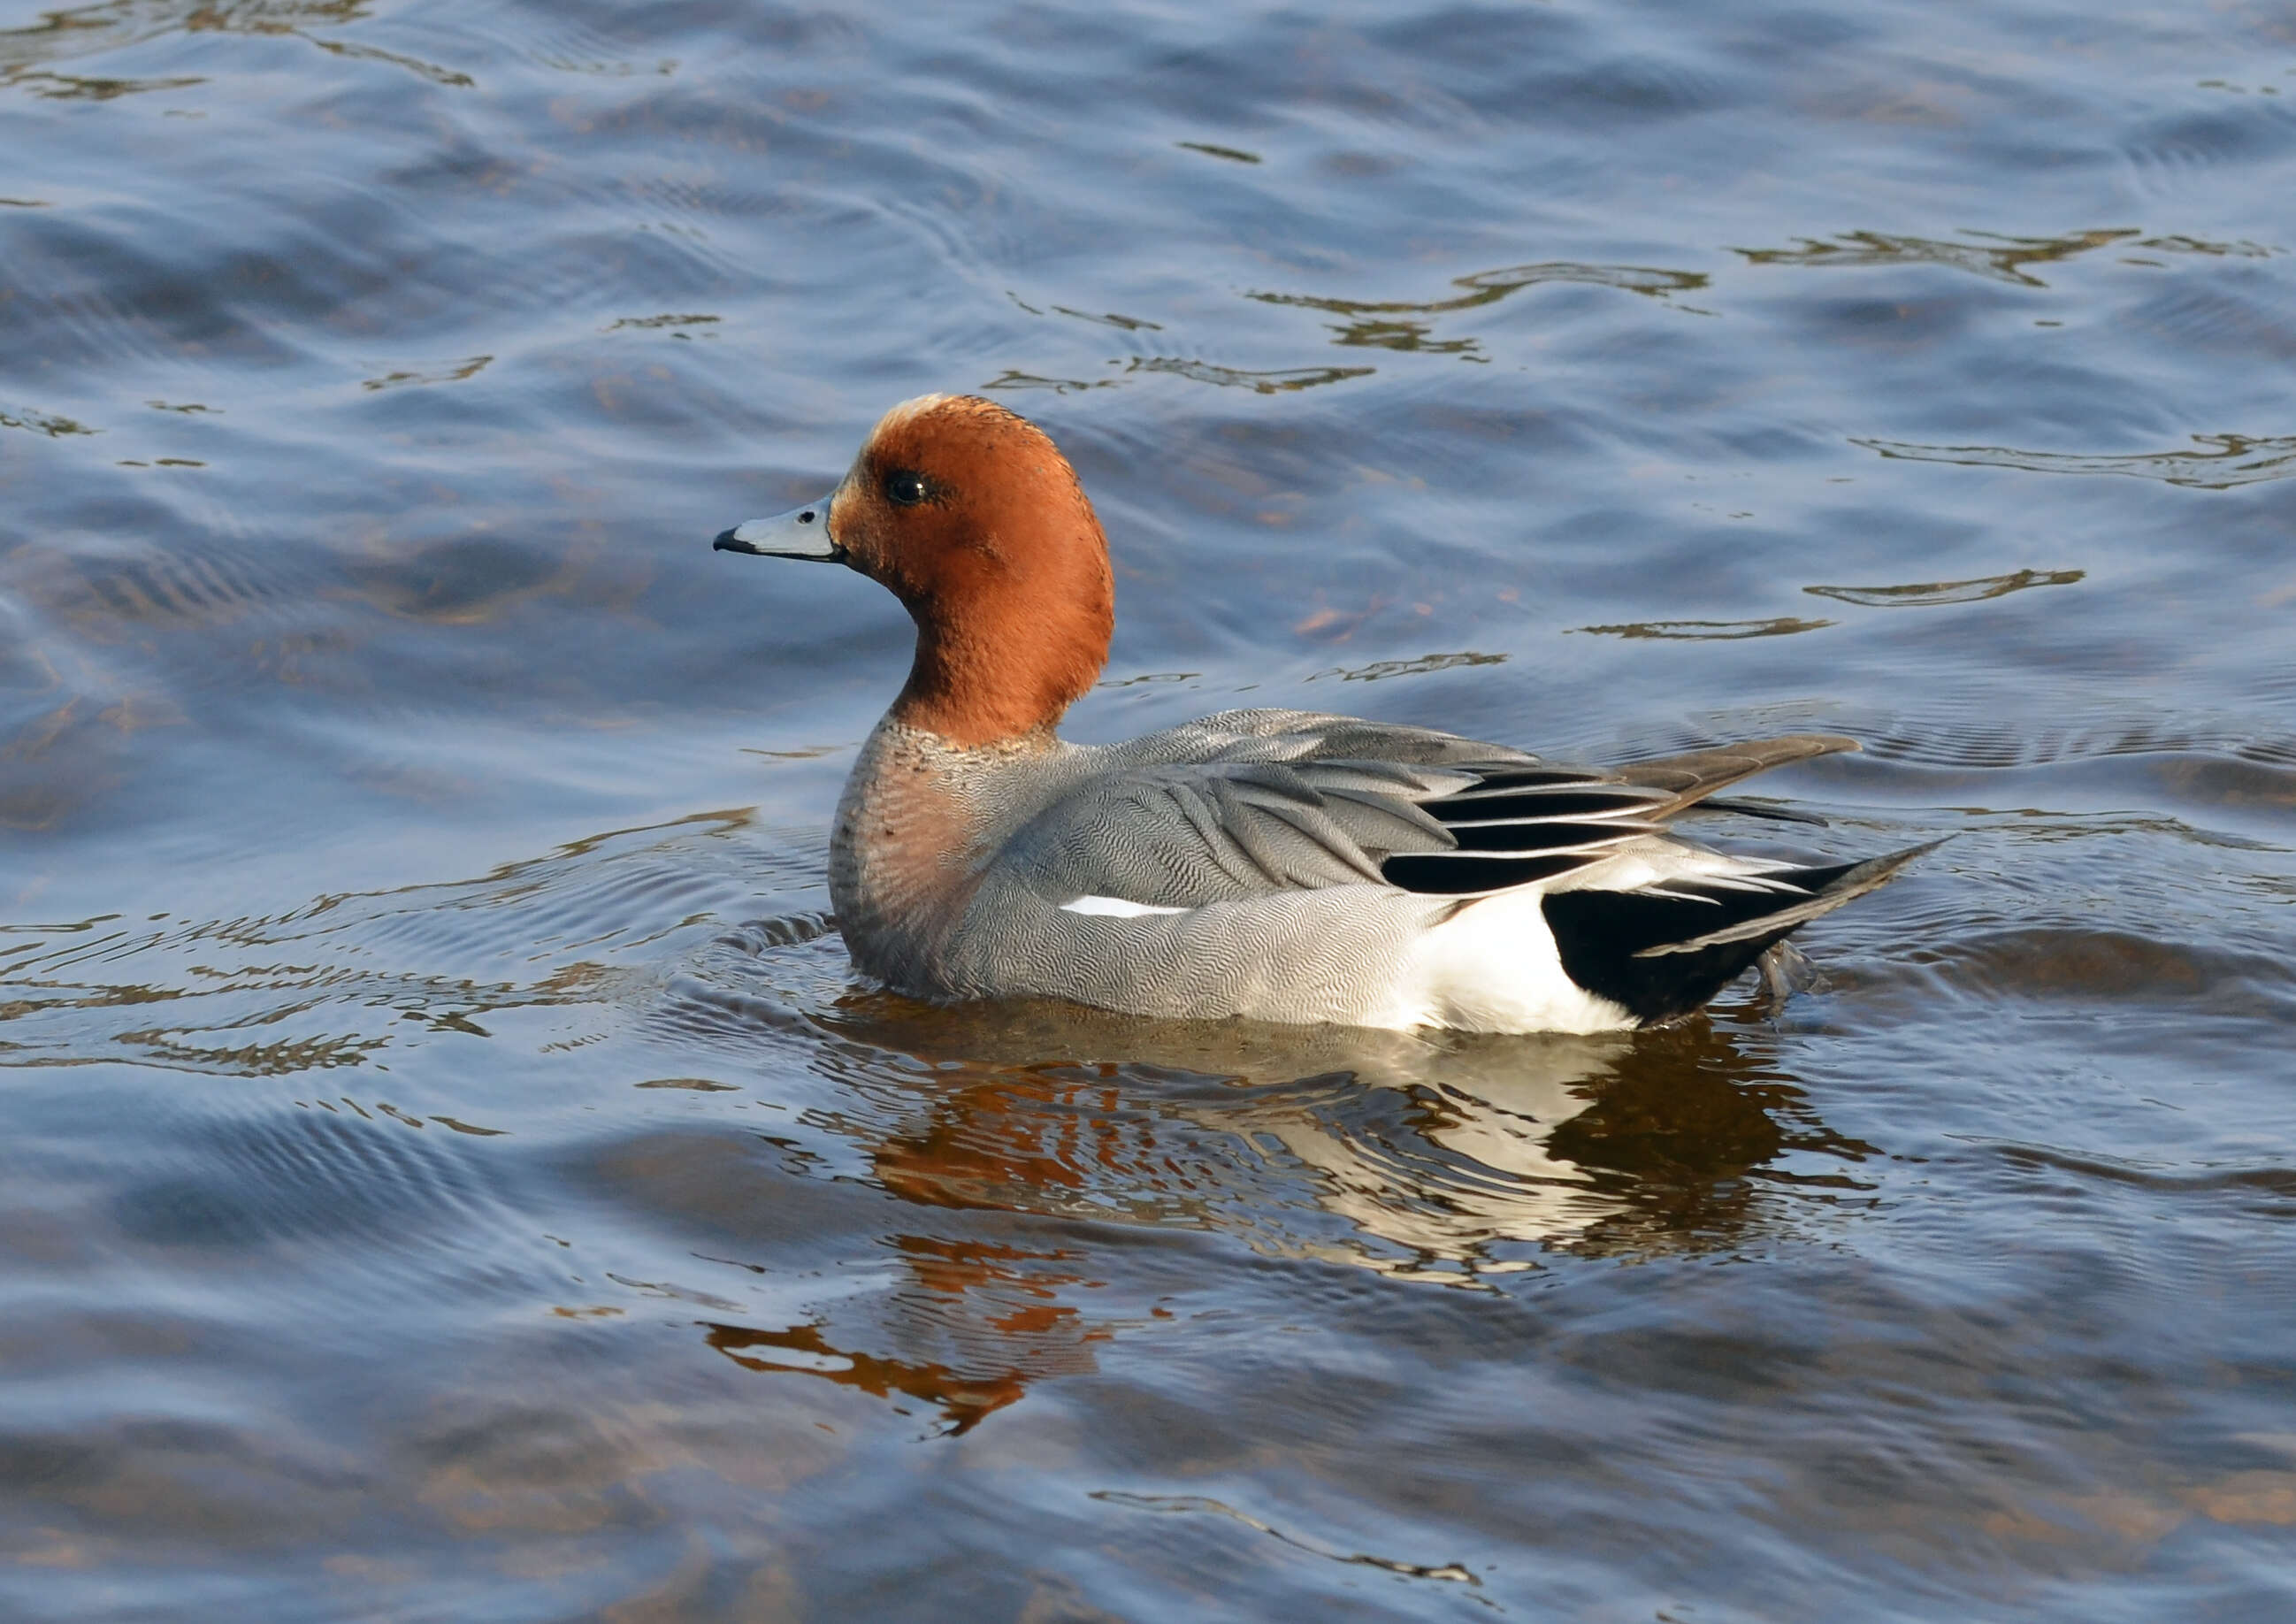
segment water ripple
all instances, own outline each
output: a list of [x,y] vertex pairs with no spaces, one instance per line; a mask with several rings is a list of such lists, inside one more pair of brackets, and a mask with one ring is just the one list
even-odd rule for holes
[[1983,446],[1940,446],[1857,438],[1849,442],[1893,459],[2084,475],[2120,475],[2156,480],[2173,485],[2202,489],[2224,489],[2284,478],[2296,472],[2296,437],[2260,437],[2227,433],[2192,435],[2200,450],[2127,454],[2067,454]]

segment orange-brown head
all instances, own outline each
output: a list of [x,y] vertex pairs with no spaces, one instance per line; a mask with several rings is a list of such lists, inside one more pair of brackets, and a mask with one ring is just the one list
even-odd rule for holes
[[1070,465],[1039,428],[979,397],[931,395],[900,404],[880,419],[843,480],[828,498],[775,519],[751,521],[718,537],[718,549],[843,562],[890,588],[908,610],[919,628],[914,668],[892,712],[896,719],[968,747],[1048,734],[1070,704],[1090,689],[1105,662],[1113,623],[1113,586],[1103,533]]

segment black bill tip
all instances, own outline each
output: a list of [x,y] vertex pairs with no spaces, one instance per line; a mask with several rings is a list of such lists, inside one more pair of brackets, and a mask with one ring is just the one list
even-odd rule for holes
[[762,551],[752,544],[738,539],[735,528],[728,528],[717,535],[712,543],[713,550],[759,555]]

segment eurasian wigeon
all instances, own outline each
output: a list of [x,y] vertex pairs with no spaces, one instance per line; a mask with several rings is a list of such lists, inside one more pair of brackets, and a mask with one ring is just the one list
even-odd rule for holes
[[1076,746],[1055,735],[1062,713],[1098,680],[1113,630],[1113,581],[1103,529],[1070,465],[1039,428],[982,398],[931,395],[897,406],[879,422],[836,490],[817,503],[723,531],[717,549],[846,564],[893,591],[918,627],[907,683],[859,752],[837,811],[828,878],[838,922],[857,966],[898,992],[936,1001],[1047,996],[1132,1014],[1506,1031],[1599,1032],[1660,1023],[1693,1013],[1798,927],[1882,884],[1926,846],[1854,863],[1808,867],[1726,855],[1667,833],[1665,820],[1770,766],[1858,747],[1844,736],[1798,734],[1603,770],[1554,764],[1513,748],[1422,728],[1280,709],[1227,711],[1115,746]]

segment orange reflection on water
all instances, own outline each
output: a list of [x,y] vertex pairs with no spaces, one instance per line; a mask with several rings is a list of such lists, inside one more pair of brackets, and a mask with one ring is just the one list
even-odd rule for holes
[[930,1358],[874,1354],[836,1346],[823,1324],[814,1321],[775,1331],[703,1321],[707,1343],[745,1369],[808,1374],[884,1399],[905,1396],[937,1410],[948,1435],[961,1434],[994,1412],[1018,1401],[1030,1382],[1046,1376],[1090,1374],[1095,1367],[1089,1344],[1109,1341],[1114,1327],[1087,1321],[1076,1308],[1060,1300],[1061,1287],[1097,1285],[1072,1272],[1030,1267],[1065,1259],[1060,1251],[1034,1252],[1004,1244],[903,1234],[890,1241],[909,1265],[914,1288],[898,1292],[897,1336],[950,1346],[954,1357]]

